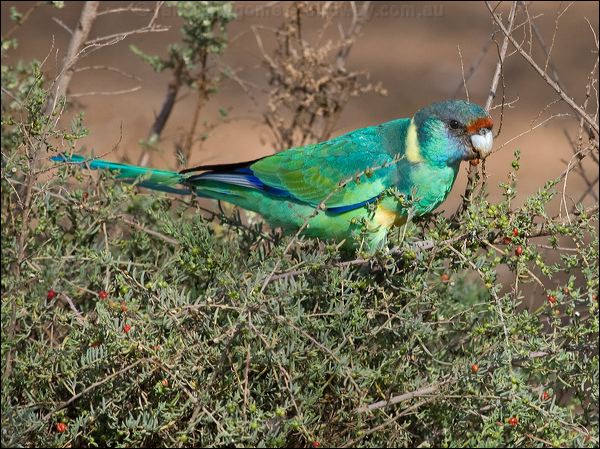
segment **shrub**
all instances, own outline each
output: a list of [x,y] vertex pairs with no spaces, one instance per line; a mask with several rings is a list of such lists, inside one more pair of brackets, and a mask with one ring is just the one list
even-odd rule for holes
[[[416,221],[392,236],[392,248],[369,258],[341,253],[336,245],[265,230],[260,222],[249,225],[236,210],[208,217],[193,199],[183,200],[144,191],[115,181],[111,175],[86,172],[69,166],[48,166],[47,157],[55,152],[79,149],[78,140],[89,132],[80,115],[67,130],[55,125],[65,100],[48,109],[52,94],[37,62],[2,67],[2,445],[7,446],[419,446],[598,446],[598,206],[578,207],[567,217],[552,217],[547,211],[564,178],[550,180],[519,207],[513,206],[518,187],[519,151],[515,156],[500,202],[489,201],[485,186],[451,218],[438,213]],[[535,308],[531,282],[542,290],[545,301]],[[593,132],[586,145],[598,152]]]

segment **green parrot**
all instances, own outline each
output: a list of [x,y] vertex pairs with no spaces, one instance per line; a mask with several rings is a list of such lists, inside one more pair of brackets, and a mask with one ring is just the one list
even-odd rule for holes
[[359,129],[324,142],[292,148],[254,161],[219,165],[205,165],[176,172],[136,166],[95,159],[86,159],[79,155],[60,155],[53,157],[52,161],[80,164],[92,169],[107,169],[117,172],[117,177],[152,189],[179,194],[191,194],[224,201],[261,214],[272,227],[281,227],[287,233],[301,231],[305,235],[326,240],[342,241],[349,246],[363,245],[365,251],[372,252],[383,246],[390,228],[405,223],[408,217],[421,216],[434,210],[446,199],[456,179],[461,161],[485,158],[491,152],[493,140],[492,128],[493,122],[488,113],[478,105],[461,100],[450,100],[432,104],[420,110],[411,118],[402,118],[375,126]]

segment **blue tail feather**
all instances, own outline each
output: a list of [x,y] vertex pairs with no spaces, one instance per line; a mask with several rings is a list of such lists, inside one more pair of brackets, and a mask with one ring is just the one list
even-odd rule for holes
[[183,185],[184,179],[180,174],[176,172],[143,167],[98,159],[87,159],[81,155],[73,155],[60,154],[50,158],[53,162],[83,165],[87,168],[95,170],[98,169],[111,170],[117,173],[117,178],[129,183],[138,182],[140,186],[164,192],[184,195],[192,193],[191,189]]

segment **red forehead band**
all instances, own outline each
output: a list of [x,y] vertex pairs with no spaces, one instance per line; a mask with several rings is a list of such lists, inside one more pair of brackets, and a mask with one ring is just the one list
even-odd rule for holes
[[480,129],[485,128],[491,129],[493,126],[493,121],[490,116],[485,118],[481,118],[474,121],[467,125],[467,131],[471,134],[473,134],[479,131]]

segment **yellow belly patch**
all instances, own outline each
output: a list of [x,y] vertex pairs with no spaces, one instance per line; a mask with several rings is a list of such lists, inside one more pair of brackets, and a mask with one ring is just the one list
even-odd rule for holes
[[388,228],[392,226],[398,226],[403,225],[406,221],[406,217],[400,214],[395,211],[388,209],[382,206],[380,206],[376,209],[374,218],[376,223],[381,226]]

